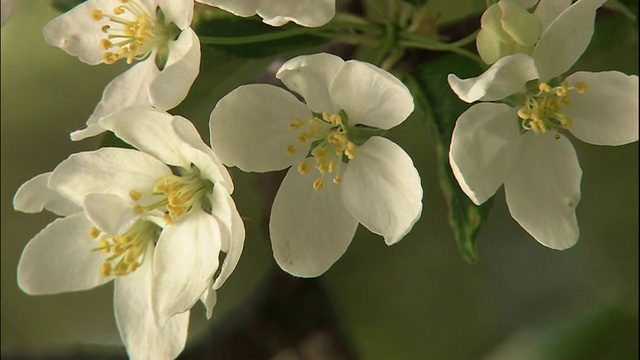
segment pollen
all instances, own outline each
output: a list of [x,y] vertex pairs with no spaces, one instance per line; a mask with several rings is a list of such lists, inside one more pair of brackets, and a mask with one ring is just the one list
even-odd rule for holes
[[285,153],[290,156],[294,155],[296,152],[296,147],[294,145],[290,145],[285,149]]
[[322,179],[316,179],[313,183],[313,189],[315,190],[319,190],[323,187],[323,183]]
[[299,173],[304,175],[304,174],[308,173],[311,169],[311,166],[305,159],[298,164],[297,170]]
[[96,239],[100,234],[101,233],[100,230],[93,226],[89,229],[89,237],[93,239]]
[[134,190],[130,190],[129,193],[130,198],[134,201],[139,201],[141,198],[142,197],[142,193],[138,191]]

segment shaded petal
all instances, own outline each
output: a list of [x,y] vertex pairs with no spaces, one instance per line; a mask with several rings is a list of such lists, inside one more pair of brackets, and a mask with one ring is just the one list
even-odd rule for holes
[[292,21],[299,25],[309,27],[316,27],[321,26],[329,22],[335,16],[335,0],[279,0],[277,1],[264,1],[260,2],[256,11],[259,16],[262,17],[264,22],[273,26],[280,26]]
[[76,141],[81,140],[101,133],[107,130],[98,123],[101,118],[123,109],[130,107],[151,108],[152,106],[149,97],[149,88],[152,81],[157,76],[159,72],[154,62],[152,56],[150,58],[135,65],[111,81],[106,87],[103,93],[102,98],[87,121],[87,128],[71,133],[71,140]]
[[608,71],[598,73],[578,72],[571,75],[566,79],[571,86],[580,81],[587,83],[587,91],[582,94],[572,93],[569,106],[565,109],[564,113],[573,119],[573,124],[570,130],[572,134],[581,140],[596,145],[621,145],[638,141],[638,75],[627,75],[614,71]]
[[168,167],[150,155],[132,149],[112,148],[102,148],[97,151],[77,153],[72,155],[57,166],[51,175],[49,182],[49,187],[59,192],[76,203],[81,204],[85,196],[92,193],[104,193],[117,195],[122,198],[128,198],[130,190],[140,191],[144,196],[139,200],[144,203],[154,199],[145,194],[150,192],[155,181],[161,177],[171,173]]
[[175,133],[186,143],[208,155],[218,169],[219,173],[222,178],[222,183],[227,189],[229,193],[232,193],[234,189],[233,181],[228,171],[218,157],[209,146],[204,143],[199,133],[190,120],[180,116],[173,116],[171,124]]
[[199,39],[195,33],[191,28],[186,28],[176,40],[169,43],[169,57],[165,67],[151,82],[149,88],[149,98],[152,105],[161,110],[168,110],[173,108],[182,102],[187,95],[193,83],[199,72],[201,55]]
[[572,0],[540,0],[537,7],[536,6],[535,14],[540,20],[542,24],[543,33],[553,21],[565,10],[570,6],[571,6]]
[[162,0],[157,0],[158,5],[162,10],[165,16],[165,22],[168,24],[173,23],[179,28],[183,30],[189,27],[192,21],[193,15],[194,6],[192,2],[188,1]]
[[344,174],[344,180],[342,184],[342,194],[345,206],[353,216],[369,230],[384,237],[386,244],[391,245],[400,240],[408,233],[419,218],[422,211],[422,198],[423,194],[419,175],[411,159],[401,147],[387,139],[375,136],[371,138],[361,146],[357,147],[354,159],[349,162],[348,169]]
[[[222,162],[228,166],[236,166],[245,171],[263,172],[283,169],[303,159],[310,149],[310,143],[300,144],[295,140],[296,133],[289,129],[289,125],[296,119],[308,120],[312,115],[308,108],[287,91],[271,85],[257,84],[238,87],[220,100],[212,112],[210,117],[211,145]],[[291,156],[286,154],[285,150],[288,145],[297,145],[297,152]]]
[[[230,212],[230,238],[226,241],[229,243],[222,247],[222,251],[227,252],[223,262],[220,267],[221,271],[212,286],[215,291],[220,288],[234,270],[239,260],[243,250],[245,235],[245,230],[243,221],[238,211],[232,198],[227,195],[226,198]],[[209,314],[209,310],[207,310],[207,314]],[[214,292],[213,290],[209,292]]]
[[0,3],[1,7],[0,16],[1,14],[0,22],[0,26],[5,24],[5,22],[9,19],[13,12],[15,7],[15,0],[2,0]]
[[115,113],[105,118],[101,119],[100,124],[106,129],[110,130],[121,139],[145,153],[152,155],[166,164],[189,168],[191,161],[182,153],[181,148],[184,142],[180,137],[176,135],[171,124],[172,117],[169,113],[148,109],[143,109],[133,108]]
[[338,113],[341,109],[335,107],[329,92],[330,86],[339,70],[344,66],[345,62],[339,57],[331,54],[323,53],[299,56],[288,61],[281,66],[276,75],[288,88],[294,91],[303,97],[309,109],[317,113],[327,112],[328,113]]
[[126,200],[118,196],[110,194],[88,194],[84,199],[84,206],[87,216],[94,225],[103,232],[114,235],[120,234],[128,229],[139,216],[133,209],[133,204],[130,199]]
[[90,289],[110,281],[112,277],[101,277],[100,272],[100,266],[105,260],[105,255],[98,251],[92,251],[99,245],[89,237],[89,230],[92,224],[82,212],[64,218],[60,218],[52,222],[39,233],[28,243],[23,252],[18,267],[18,283],[21,289],[27,293],[33,295],[52,294],[64,292]]
[[524,7],[519,5],[517,2],[507,1],[499,1],[499,5],[502,11],[501,24],[504,30],[519,44],[526,46],[532,46],[536,44],[542,32],[543,27],[539,19],[535,16],[529,13]]
[[211,287],[209,287],[203,294],[200,299],[204,306],[205,306],[206,312],[206,318],[209,319],[213,316],[213,311],[217,302],[217,292]]
[[351,60],[346,62],[333,81],[330,88],[330,96],[339,109],[344,110],[349,117],[349,125],[362,124],[382,129],[389,129],[401,123],[410,115],[414,108],[413,97],[404,84],[391,74],[373,65],[361,61]]
[[[189,312],[177,314],[166,321],[163,325],[159,325],[153,314],[152,303],[152,278],[153,256],[148,256],[138,269],[132,273],[116,279],[114,293],[114,307],[116,320],[121,337],[127,349],[128,354],[131,359],[174,359],[183,351],[186,342],[189,319]],[[147,253],[153,253],[153,247],[151,243]]]
[[[339,185],[329,183],[319,190],[314,190],[312,184],[315,179],[313,172],[301,175],[293,167],[287,173],[275,197],[272,208],[269,226],[274,256],[281,268],[292,275],[300,277],[315,277],[320,275],[330,268],[345,252],[355,233],[358,223],[345,207],[342,200],[342,190]],[[343,170],[347,167],[344,163]]]
[[452,89],[458,96],[462,100],[469,103],[479,100],[486,101],[501,100],[515,93],[524,93],[526,90],[525,86],[526,82],[535,79],[539,78],[533,59],[529,56],[525,54],[515,54],[501,58],[486,71],[478,77],[466,79],[461,79],[453,74],[449,74],[448,81]]
[[82,207],[66,198],[56,191],[49,188],[48,183],[51,172],[38,175],[21,185],[14,196],[13,203],[14,209],[27,213],[37,213],[46,209],[58,215],[64,216],[74,214],[82,210]]
[[212,277],[218,267],[218,259],[220,248],[220,230],[216,219],[203,211],[195,210],[171,226],[166,227],[161,233],[154,256],[154,287],[153,298],[154,308],[161,324],[173,315],[189,310],[209,286]]
[[548,27],[537,44],[533,54],[540,76],[541,81],[545,81],[562,74],[569,70],[586,49],[594,32],[595,11],[607,0],[580,0],[559,15]]
[[256,14],[256,10],[261,0],[196,0],[196,2],[213,6],[224,10],[238,16],[244,17],[248,17]]
[[575,209],[580,199],[580,185],[582,174],[574,148],[566,137],[560,136],[557,140],[552,133],[542,134],[536,134],[529,132],[523,135],[523,146],[520,156],[513,170],[505,181],[505,190],[508,207],[513,218],[540,243],[550,248],[561,250],[571,247],[577,242],[579,235],[579,230],[575,213]]
[[504,182],[514,165],[520,151],[520,136],[516,110],[504,104],[480,103],[473,106],[462,114],[457,120],[452,137],[449,155],[449,161],[454,174],[461,188],[470,199],[478,206],[494,195],[497,190]]
[[101,39],[105,38],[105,34],[101,30],[102,26],[108,22],[108,19],[97,21],[92,20],[89,14],[92,10],[101,9],[110,13],[114,5],[113,0],[91,0],[80,4],[69,11],[60,15],[52,20],[44,27],[43,32],[45,40],[48,44],[60,48],[69,54],[78,57],[81,61],[91,65],[101,64],[104,51],[100,46]]

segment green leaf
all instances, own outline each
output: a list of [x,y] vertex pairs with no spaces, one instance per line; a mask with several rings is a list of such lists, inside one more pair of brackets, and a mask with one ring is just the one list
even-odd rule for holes
[[468,108],[468,104],[461,101],[450,88],[447,82],[448,73],[454,73],[463,78],[477,76],[482,71],[478,63],[457,55],[449,54],[426,63],[412,72],[407,82],[414,96],[417,111],[422,114],[435,139],[438,164],[438,170],[440,187],[449,208],[449,222],[454,232],[454,236],[461,254],[467,262],[472,263],[477,262],[476,242],[476,236],[488,218],[493,202],[493,197],[479,207],[472,203],[460,188],[450,168],[448,154],[452,133],[458,116]]
[[221,15],[217,14],[208,18],[200,18],[194,26],[194,30],[201,37],[232,38],[239,38],[258,35],[279,34],[299,30],[301,34],[278,39],[244,44],[222,45],[203,45],[203,47],[213,47],[239,57],[256,58],[280,54],[294,50],[307,49],[313,48],[327,43],[329,39],[311,34],[315,29],[302,28],[292,23],[279,27],[273,27],[265,24],[253,18],[244,18],[232,16]]

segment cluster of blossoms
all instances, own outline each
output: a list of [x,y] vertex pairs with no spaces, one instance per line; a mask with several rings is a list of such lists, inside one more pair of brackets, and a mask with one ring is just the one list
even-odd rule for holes
[[[415,108],[410,90],[392,74],[368,63],[324,53],[299,56],[284,62],[275,75],[289,90],[266,84],[241,85],[218,101],[210,115],[210,146],[204,143],[190,120],[167,113],[184,100],[199,72],[201,50],[198,35],[190,28],[195,4],[188,0],[88,0],[50,22],[43,31],[47,42],[92,65],[124,61],[132,66],[108,84],[86,127],[70,134],[75,141],[110,131],[133,148],[105,148],[71,155],[50,172],[36,176],[21,186],[14,198],[15,209],[30,213],[48,210],[59,216],[27,244],[18,266],[18,284],[28,294],[48,294],[89,289],[114,280],[115,318],[131,359],[176,358],[185,346],[190,310],[199,299],[211,318],[218,291],[239,263],[245,236],[243,221],[231,196],[235,188],[225,165],[253,173],[289,169],[273,201],[269,229],[274,258],[283,270],[297,277],[321,276],[345,253],[360,223],[391,246],[406,236],[421,216],[423,194],[420,176],[407,152],[381,135],[406,120]],[[479,206],[504,185],[511,214],[536,240],[549,247],[564,250],[579,239],[575,208],[580,198],[581,169],[565,131],[588,143],[618,146],[638,140],[638,77],[615,72],[565,74],[583,53],[592,37],[595,12],[605,0],[519,2],[502,0],[485,11],[477,39],[478,53],[491,67],[477,78],[463,79],[449,74],[450,87],[465,102],[481,101],[459,116],[451,141],[450,164],[462,190]],[[279,26],[291,21],[303,26],[320,27],[335,15],[335,1],[195,0],[242,17],[259,15],[267,25]]]

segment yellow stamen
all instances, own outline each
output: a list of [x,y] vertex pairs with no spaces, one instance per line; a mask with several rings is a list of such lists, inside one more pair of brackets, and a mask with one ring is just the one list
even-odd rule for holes
[[106,261],[102,263],[100,267],[100,275],[103,277],[108,277],[111,273],[112,268],[111,267],[111,263],[107,261]]
[[142,193],[138,191],[134,190],[130,190],[129,193],[130,198],[134,201],[139,201],[141,198],[142,197]]
[[102,11],[98,9],[93,9],[95,10],[90,11],[89,15],[90,17],[93,21],[97,21],[101,20],[104,16]]
[[93,226],[89,228],[89,237],[93,239],[96,239],[100,234],[101,233],[100,230]]
[[576,91],[580,94],[582,94],[586,92],[587,90],[587,84],[584,82],[577,82],[574,87]]
[[307,161],[303,160],[298,165],[297,169],[299,173],[304,175],[305,174],[309,172],[311,168],[311,166]]
[[314,190],[320,190],[323,186],[323,182],[321,178],[317,179],[313,182],[313,186]]
[[285,152],[287,155],[291,156],[295,154],[296,152],[296,147],[294,145],[290,145],[286,147]]

